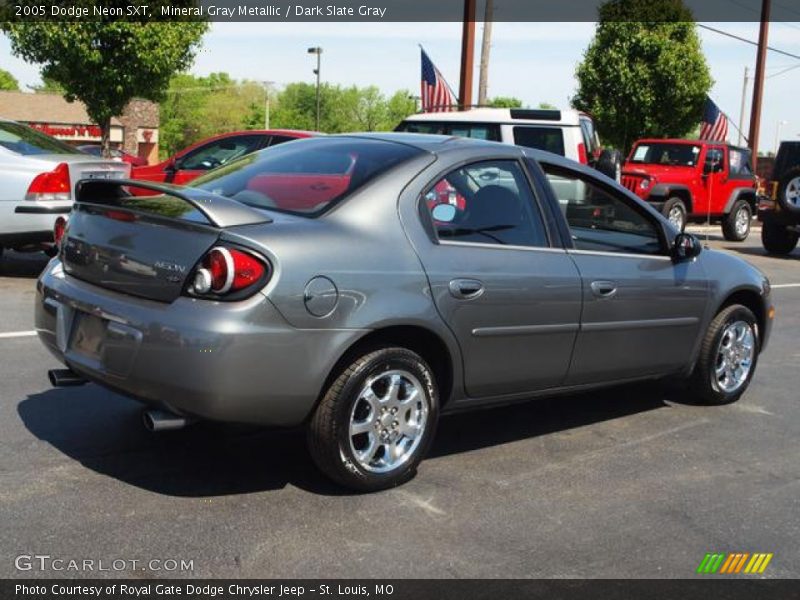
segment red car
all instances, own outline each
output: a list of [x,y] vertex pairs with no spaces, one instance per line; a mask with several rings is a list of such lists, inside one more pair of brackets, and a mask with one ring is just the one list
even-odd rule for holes
[[313,132],[290,130],[253,130],[228,133],[206,139],[187,148],[164,161],[155,165],[133,168],[131,175],[132,179],[180,184],[186,184],[206,172],[252,152],[293,140],[319,135]]
[[[111,148],[111,159],[121,161],[130,164],[134,167],[147,166],[147,161],[145,158],[137,156],[116,148]],[[88,144],[77,146],[77,149],[84,153],[99,157],[102,155],[102,150],[101,146],[93,144]]]
[[755,212],[757,181],[752,167],[750,150],[724,143],[703,140],[667,139],[643,139],[635,143],[622,171],[622,184],[663,213],[681,231],[688,221],[706,221],[721,223],[725,240],[742,241],[748,237],[752,217]]

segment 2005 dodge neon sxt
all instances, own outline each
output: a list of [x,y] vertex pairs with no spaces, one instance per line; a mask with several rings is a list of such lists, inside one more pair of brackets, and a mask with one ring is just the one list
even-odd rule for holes
[[83,181],[56,256],[39,279],[35,322],[42,342],[69,368],[50,372],[56,385],[91,381],[147,403],[146,419],[154,429],[197,419],[307,427],[310,451],[318,466],[337,482],[362,490],[382,489],[410,479],[431,443],[440,412],[672,375],[689,379],[691,393],[709,404],[735,401],[747,388],[770,332],[773,311],[768,280],[756,269],[731,255],[703,249],[694,236],[677,233],[665,219],[605,176],[561,157],[529,149],[473,140],[410,134],[332,136],[296,141],[244,157],[206,175],[192,189],[129,181]]

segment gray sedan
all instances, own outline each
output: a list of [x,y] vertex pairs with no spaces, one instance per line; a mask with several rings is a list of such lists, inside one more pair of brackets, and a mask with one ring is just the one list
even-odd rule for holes
[[39,280],[35,319],[41,340],[68,368],[49,372],[55,386],[93,382],[146,403],[145,422],[153,430],[176,428],[198,419],[306,428],[311,455],[325,473],[343,485],[369,491],[397,485],[412,477],[432,440],[440,413],[671,375],[689,380],[688,392],[701,401],[716,404],[734,401],[746,390],[770,332],[773,314],[768,280],[756,269],[733,256],[703,249],[696,238],[676,232],[664,218],[602,174],[560,157],[530,149],[466,139],[408,134],[334,136],[298,141],[244,157],[197,180],[193,189],[129,181],[83,181],[59,250]]

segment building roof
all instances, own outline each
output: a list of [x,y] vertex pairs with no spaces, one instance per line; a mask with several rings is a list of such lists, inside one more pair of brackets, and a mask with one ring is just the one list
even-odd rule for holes
[[[84,104],[78,101],[68,102],[58,93],[30,93],[14,91],[0,91],[0,117],[11,120],[23,122],[81,125],[90,125],[94,124],[87,113]],[[112,117],[112,125],[122,125],[118,119]],[[158,127],[157,121],[153,126]]]

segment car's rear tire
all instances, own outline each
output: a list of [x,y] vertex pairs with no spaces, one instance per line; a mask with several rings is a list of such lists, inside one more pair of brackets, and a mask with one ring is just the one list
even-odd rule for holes
[[722,230],[724,238],[728,241],[744,241],[749,235],[752,218],[752,209],[749,203],[745,200],[741,199],[736,201],[731,210],[722,220]]
[[671,197],[665,203],[662,209],[662,214],[677,228],[679,232],[683,232],[685,228],[687,217],[687,209],[682,199],[677,197]]
[[786,255],[792,252],[797,245],[800,238],[800,233],[789,230],[783,225],[771,219],[765,219],[762,225],[761,235],[762,245],[769,254]]
[[307,434],[308,446],[314,462],[329,477],[341,485],[361,491],[372,492],[400,485],[413,477],[432,440],[438,418],[439,403],[437,386],[433,372],[421,357],[408,349],[397,347],[380,347],[364,353],[345,366],[325,392],[310,421]]
[[709,326],[703,339],[698,359],[690,379],[690,389],[694,397],[701,403],[711,405],[720,405],[736,401],[748,387],[755,371],[759,353],[760,343],[757,321],[751,310],[742,305],[735,304],[727,307],[718,313]]

